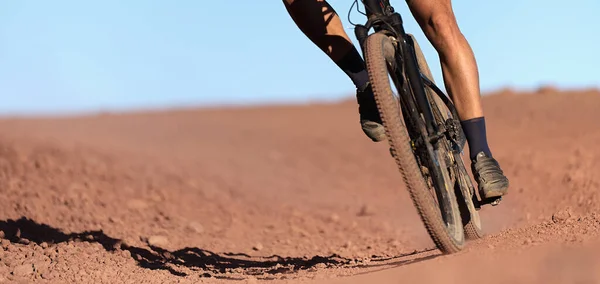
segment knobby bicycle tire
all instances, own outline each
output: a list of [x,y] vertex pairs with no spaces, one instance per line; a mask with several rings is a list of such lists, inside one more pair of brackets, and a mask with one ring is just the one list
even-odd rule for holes
[[[390,151],[402,175],[403,179],[415,206],[430,236],[439,249],[445,253],[452,253],[460,251],[464,246],[464,233],[461,226],[458,239],[451,236],[447,229],[440,210],[431,194],[422,172],[418,164],[412,148],[410,137],[404,124],[401,110],[398,103],[395,99],[388,76],[388,69],[386,59],[395,58],[395,48],[388,36],[382,33],[375,33],[368,36],[365,42],[365,59],[376,102],[382,119],[390,147]],[[458,212],[458,208],[453,208],[453,212]],[[455,198],[452,191],[451,195]]]

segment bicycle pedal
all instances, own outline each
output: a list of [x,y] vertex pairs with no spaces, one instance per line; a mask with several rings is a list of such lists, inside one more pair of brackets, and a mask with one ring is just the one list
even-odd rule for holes
[[494,206],[500,205],[498,204],[502,201],[502,197],[499,197],[495,199],[490,203],[493,207]]
[[481,201],[481,205],[490,205],[495,206],[499,205],[502,200],[502,199],[501,195],[500,197],[496,197],[487,199]]

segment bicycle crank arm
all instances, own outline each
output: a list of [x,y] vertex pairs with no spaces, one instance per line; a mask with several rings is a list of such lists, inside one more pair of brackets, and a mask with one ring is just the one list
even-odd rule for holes
[[502,200],[502,197],[495,197],[493,198],[485,199],[477,202],[475,205],[478,211],[481,207],[481,206],[488,205],[496,206],[499,205]]

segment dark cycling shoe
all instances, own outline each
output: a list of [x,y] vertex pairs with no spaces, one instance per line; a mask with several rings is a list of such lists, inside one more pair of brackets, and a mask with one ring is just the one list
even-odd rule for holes
[[359,105],[360,122],[363,131],[369,138],[375,142],[379,142],[385,140],[386,138],[385,130],[382,124],[382,121],[376,104],[371,85],[369,82],[365,86],[357,90],[356,98]]
[[500,197],[507,194],[509,182],[506,176],[505,176],[498,163],[493,157],[488,157],[484,152],[480,152],[472,162],[471,166],[472,168],[473,174],[479,186],[479,191],[482,198],[487,199]]

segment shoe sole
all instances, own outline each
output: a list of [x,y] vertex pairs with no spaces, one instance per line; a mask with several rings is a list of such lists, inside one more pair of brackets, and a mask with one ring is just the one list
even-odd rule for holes
[[483,199],[488,199],[501,197],[507,194],[508,192],[508,185],[505,187],[504,187],[497,189],[490,190],[486,191],[481,189],[479,190],[480,194]]
[[362,129],[366,136],[372,140],[374,142],[380,142],[386,140],[387,138],[384,127],[380,126],[375,129],[369,128],[371,129],[367,129],[363,128]]

